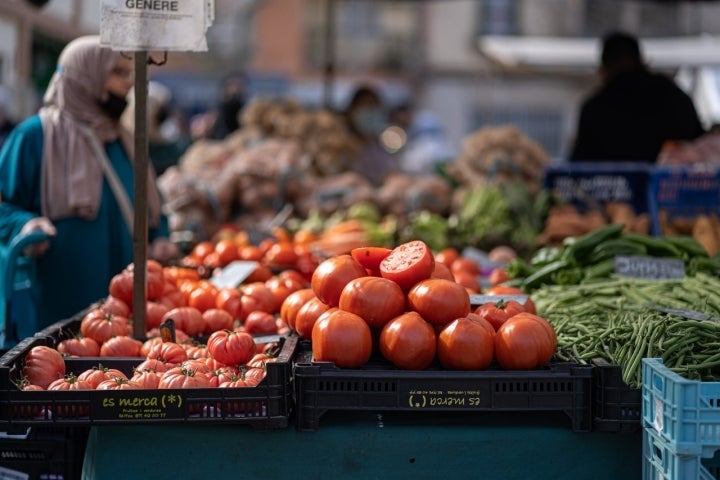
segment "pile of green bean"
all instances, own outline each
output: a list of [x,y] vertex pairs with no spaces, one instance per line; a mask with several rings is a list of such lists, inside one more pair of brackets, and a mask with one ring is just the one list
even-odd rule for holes
[[653,280],[619,277],[593,283],[565,286],[553,285],[538,289],[531,295],[539,314],[548,320],[555,328],[558,338],[558,358],[586,363],[596,358],[601,358],[612,364],[621,366],[625,383],[632,388],[641,388],[641,359],[661,357],[668,368],[690,379],[712,381],[720,380],[720,278],[700,273],[694,276],[671,280]]

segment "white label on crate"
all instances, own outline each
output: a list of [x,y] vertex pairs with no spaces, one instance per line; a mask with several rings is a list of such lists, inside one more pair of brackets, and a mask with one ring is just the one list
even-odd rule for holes
[[662,401],[659,397],[654,397],[655,414],[654,417],[653,425],[655,429],[658,433],[662,433],[664,425],[663,419],[664,415],[664,406]]
[[0,480],[29,480],[29,474],[6,468],[0,466]]
[[217,275],[210,279],[211,283],[218,288],[237,288],[258,266],[258,262],[252,261],[233,261],[228,265]]

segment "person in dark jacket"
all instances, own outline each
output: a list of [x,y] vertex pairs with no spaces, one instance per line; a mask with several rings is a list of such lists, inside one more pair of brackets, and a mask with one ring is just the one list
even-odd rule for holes
[[705,133],[691,99],[668,77],[650,71],[644,63],[637,38],[625,33],[615,32],[604,37],[600,70],[602,86],[582,104],[575,142],[570,158],[571,161],[638,161],[654,163],[665,141],[692,140]]

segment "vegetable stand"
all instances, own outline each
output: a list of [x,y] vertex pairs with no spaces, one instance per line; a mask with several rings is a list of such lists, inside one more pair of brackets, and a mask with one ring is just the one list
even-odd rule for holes
[[[291,428],[262,432],[232,425],[100,426],[91,428],[83,470],[84,480],[118,478],[118,460],[124,458],[121,477],[162,479],[191,478],[292,478],[300,474],[307,479],[342,478],[346,479],[395,478],[429,479],[446,478],[456,472],[464,472],[465,478],[540,479],[638,479],[641,471],[641,433],[623,434],[595,432],[575,434],[563,421],[562,414],[543,416],[524,414],[421,415],[398,413],[352,412],[329,412],[316,432],[304,432]],[[167,459],[161,468],[156,468],[160,459]],[[182,458],[188,461],[169,460]]]

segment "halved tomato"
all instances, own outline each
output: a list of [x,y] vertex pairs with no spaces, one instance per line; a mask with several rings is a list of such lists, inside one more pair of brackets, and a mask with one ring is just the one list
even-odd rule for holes
[[359,247],[351,250],[350,255],[366,269],[372,272],[378,272],[380,267],[380,263],[393,251],[389,248],[373,246],[366,247]]
[[414,240],[400,245],[395,248],[384,258],[380,264],[380,272],[382,277],[395,281],[400,286],[402,290],[406,292],[417,283],[423,280],[430,278],[433,272],[435,260],[432,252],[426,243],[420,240]]

